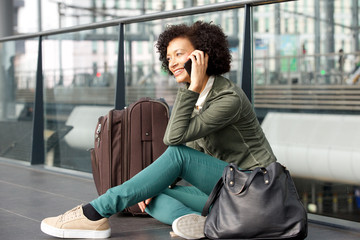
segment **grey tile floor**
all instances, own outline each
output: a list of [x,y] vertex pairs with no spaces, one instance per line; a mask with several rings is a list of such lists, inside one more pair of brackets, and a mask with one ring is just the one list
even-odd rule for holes
[[[54,239],[40,232],[40,223],[43,218],[60,214],[82,203],[87,203],[97,196],[97,194],[91,176],[86,174],[79,176],[69,173],[54,172],[41,166],[30,166],[15,161],[11,161],[0,159],[0,240],[29,240]],[[149,217],[135,217],[114,215],[110,218],[110,222],[112,229],[112,239],[162,240],[169,239],[175,239],[170,237],[171,227],[161,223],[156,220]],[[309,234],[307,239],[312,240],[326,239],[327,240],[351,240],[360,239],[360,233],[358,232],[340,229],[313,223],[309,223]]]

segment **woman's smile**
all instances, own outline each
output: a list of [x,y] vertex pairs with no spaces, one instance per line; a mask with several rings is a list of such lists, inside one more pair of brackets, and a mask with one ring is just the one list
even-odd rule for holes
[[175,77],[179,76],[180,74],[184,72],[185,69],[184,68],[180,68],[180,69],[173,70],[175,71],[173,73]]
[[185,62],[188,60],[188,56],[196,49],[194,47],[188,39],[184,37],[180,37],[173,39],[169,44],[167,48],[167,58],[169,65],[169,69],[173,74],[177,82],[180,83],[186,82],[190,83],[190,76],[186,71],[184,67]]

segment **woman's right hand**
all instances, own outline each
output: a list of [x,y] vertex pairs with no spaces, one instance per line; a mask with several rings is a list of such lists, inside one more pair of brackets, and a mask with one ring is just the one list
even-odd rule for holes
[[206,73],[208,65],[208,61],[209,57],[207,53],[203,53],[205,52],[199,50],[195,50],[190,54],[188,58],[192,60],[191,80],[190,85],[188,89],[192,91],[200,93],[206,84],[209,77]]

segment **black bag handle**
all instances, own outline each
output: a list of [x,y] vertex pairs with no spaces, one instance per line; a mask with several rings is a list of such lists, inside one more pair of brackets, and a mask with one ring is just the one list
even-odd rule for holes
[[266,168],[262,167],[257,167],[259,168],[254,169],[251,173],[247,179],[245,183],[241,189],[238,193],[239,194],[246,190],[250,185],[254,179],[255,177],[258,173],[262,173],[263,174],[265,178],[264,179],[264,183],[267,184],[268,184],[270,180],[267,173],[268,173]]
[[[208,199],[204,206],[201,216],[207,216],[209,212],[211,206],[219,195],[221,189],[224,185],[224,179],[226,178],[225,176],[226,171],[224,171],[224,175],[220,178],[210,194]],[[265,184],[269,184],[269,180],[266,168],[262,167],[258,167],[252,171],[251,172],[245,183],[238,194],[239,194],[249,187],[251,183],[255,177],[258,173],[263,173],[265,177]],[[232,164],[231,164],[226,168],[232,168],[233,172],[237,169],[236,165]],[[231,177],[233,180],[234,176],[234,172]],[[250,171],[248,170],[242,170],[245,171]]]
[[203,216],[207,216],[209,212],[209,210],[211,206],[215,200],[218,196],[220,192],[220,191],[224,184],[223,183],[223,178],[221,177],[218,181],[217,183],[210,194],[208,199],[207,202],[206,202],[201,215]]

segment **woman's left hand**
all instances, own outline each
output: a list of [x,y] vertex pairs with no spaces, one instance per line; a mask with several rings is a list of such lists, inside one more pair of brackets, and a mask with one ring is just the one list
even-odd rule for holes
[[149,206],[150,201],[151,203],[152,198],[150,198],[146,200],[138,203],[138,205],[141,211],[144,212],[145,212],[145,208],[146,208],[148,204]]
[[205,52],[199,50],[195,50],[190,54],[188,58],[192,60],[191,80],[190,85],[188,89],[192,91],[200,93],[206,83],[208,77],[206,73],[208,65],[208,61],[209,57],[207,53],[203,53]]

